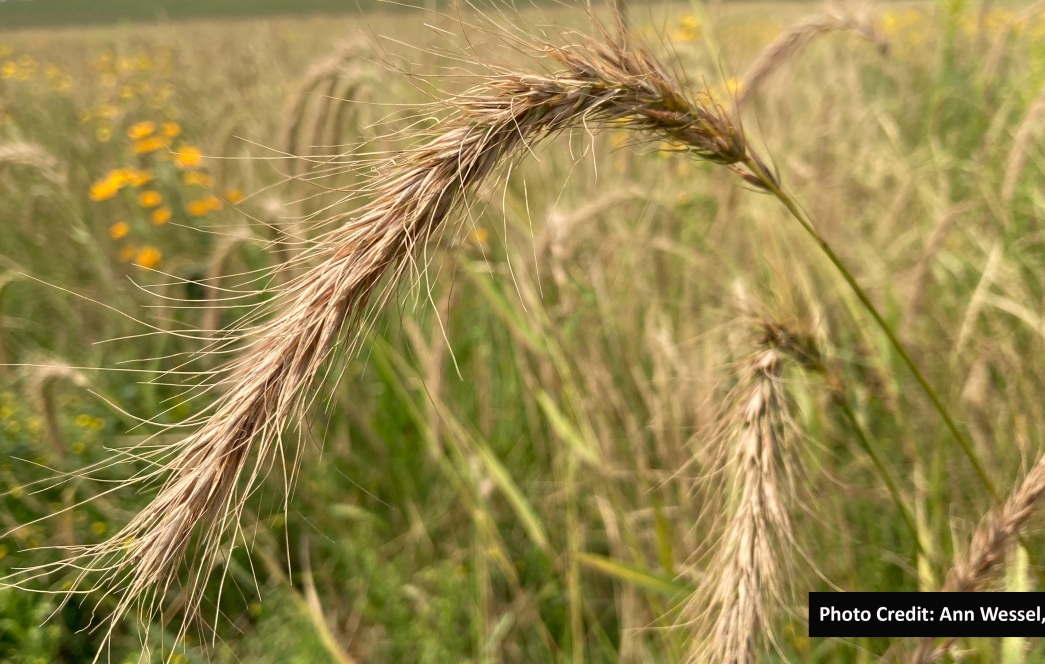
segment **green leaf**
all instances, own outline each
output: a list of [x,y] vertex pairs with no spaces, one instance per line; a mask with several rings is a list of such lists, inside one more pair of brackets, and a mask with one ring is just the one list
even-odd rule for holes
[[577,560],[584,566],[613,577],[626,584],[657,594],[672,598],[685,594],[689,594],[694,591],[688,584],[664,575],[660,575],[595,554],[585,553],[575,553]]

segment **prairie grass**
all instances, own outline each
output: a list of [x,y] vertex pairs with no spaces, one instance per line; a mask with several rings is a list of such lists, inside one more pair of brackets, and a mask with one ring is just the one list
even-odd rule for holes
[[[807,590],[954,590],[1000,586],[1040,590],[1043,393],[1042,116],[1045,26],[1038,7],[916,3],[836,10],[814,4],[627,5],[628,40],[606,7],[603,34],[583,11],[560,7],[474,14],[410,13],[0,32],[0,575],[18,587],[0,587],[0,662],[230,662],[809,662],[930,661],[961,652],[966,662],[1043,662],[1040,641],[808,640],[803,607]],[[101,553],[115,566],[85,579],[69,560]]]

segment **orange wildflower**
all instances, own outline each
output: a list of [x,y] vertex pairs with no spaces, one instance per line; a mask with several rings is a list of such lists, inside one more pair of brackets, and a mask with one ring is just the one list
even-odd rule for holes
[[153,211],[150,216],[150,222],[154,225],[161,225],[167,223],[170,219],[172,215],[171,209],[167,207],[162,207]]
[[136,141],[132,146],[132,149],[135,154],[143,154],[155,151],[165,147],[165,143],[160,139],[156,137],[152,137]]
[[148,170],[142,170],[138,171],[133,171],[127,175],[127,182],[130,186],[139,187],[143,186],[152,180],[152,173]]
[[153,268],[159,263],[162,257],[162,253],[158,248],[150,246],[146,246],[139,251],[134,261],[136,265],[146,268]]
[[109,228],[109,234],[112,239],[117,240],[126,236],[129,231],[129,227],[127,223],[122,221],[114,224]]
[[175,161],[176,165],[182,168],[193,168],[200,165],[202,161],[202,152],[197,148],[190,146],[182,146],[176,152]]
[[179,136],[181,132],[181,126],[176,122],[164,122],[162,125],[162,133],[169,138],[173,138]]
[[242,191],[238,189],[233,188],[226,191],[225,196],[228,203],[234,204],[238,203],[244,199],[244,195]]
[[101,201],[114,197],[122,185],[111,177],[96,182],[92,185],[89,194],[89,198],[93,201]]
[[222,201],[217,197],[212,195],[204,198],[193,201],[188,205],[187,210],[190,215],[197,216],[203,216],[214,210],[220,210],[223,205]]
[[130,139],[135,140],[141,140],[151,135],[155,130],[155,123],[151,121],[143,121],[134,124],[129,128],[127,134]]
[[141,206],[147,208],[152,208],[158,206],[162,201],[162,197],[157,191],[144,191],[139,194],[138,201]]

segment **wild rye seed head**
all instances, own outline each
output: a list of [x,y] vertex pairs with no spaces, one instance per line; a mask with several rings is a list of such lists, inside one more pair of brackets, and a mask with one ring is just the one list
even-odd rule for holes
[[[193,548],[186,612],[197,612],[210,563],[219,558],[225,532],[235,527],[250,489],[269,472],[273,462],[286,453],[287,438],[299,429],[313,397],[311,389],[332,351],[353,352],[376,309],[386,302],[408,269],[421,270],[413,258],[479,184],[504,160],[517,156],[542,139],[574,127],[616,126],[646,134],[650,139],[669,140],[704,160],[729,166],[756,187],[764,184],[751,168],[769,172],[747,147],[742,130],[721,108],[697,104],[646,51],[634,47],[588,42],[585,46],[544,46],[539,51],[562,67],[555,73],[543,74],[491,66],[485,82],[446,101],[453,112],[421,145],[389,158],[372,181],[373,199],[354,212],[333,218],[343,223],[294,260],[313,267],[284,284],[273,304],[246,320],[258,321],[267,310],[275,315],[266,322],[244,325],[218,342],[219,350],[239,341],[244,350],[222,368],[224,376],[235,376],[215,403],[195,421],[197,430],[173,446],[139,447],[129,453],[147,457],[156,464],[133,479],[134,483],[159,482],[162,486],[152,502],[106,543],[72,550],[75,557],[48,569],[73,568],[99,574],[101,584],[120,589],[112,623],[135,604],[144,615],[154,612],[173,583],[186,552]],[[753,487],[744,493],[745,517],[758,534],[770,528],[776,538],[788,531],[772,473],[773,435],[767,428],[777,406],[772,377],[779,363],[768,354],[749,408],[753,421],[745,464]],[[734,536],[746,562],[736,570],[741,582],[764,586],[772,572],[762,540],[740,529]],[[286,470],[285,487],[293,481],[292,468]],[[744,603],[738,610],[749,616],[752,608]]]
[[714,571],[706,575],[685,610],[695,632],[687,661],[721,664],[755,664],[765,644],[773,641],[772,622],[773,612],[780,601],[794,540],[790,518],[791,498],[787,445],[789,418],[782,382],[782,374],[787,358],[779,348],[769,342],[743,365],[741,382],[735,392],[736,399],[726,421],[726,432],[720,439],[731,480],[727,521],[724,532],[707,568]]
[[[1045,492],[1045,455],[1035,463],[1024,479],[1013,490],[1003,505],[991,509],[981,522],[966,553],[956,559],[942,589],[947,592],[972,592],[982,590],[993,579],[1006,555],[1013,547],[1021,531],[1035,511],[1038,501]],[[934,648],[932,639],[924,639],[909,660],[911,664],[930,664],[943,658],[957,639],[949,638]]]

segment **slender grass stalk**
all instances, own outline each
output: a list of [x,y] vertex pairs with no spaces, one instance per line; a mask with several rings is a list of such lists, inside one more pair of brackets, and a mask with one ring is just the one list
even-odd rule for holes
[[801,20],[787,29],[761,50],[742,77],[742,82],[735,95],[737,106],[747,100],[774,71],[791,57],[819,35],[841,30],[849,30],[876,44],[880,53],[885,54],[889,51],[888,41],[876,29],[867,11],[852,13],[836,11],[828,11]]
[[1045,115],[1045,90],[1042,90],[1034,101],[1029,106],[1015,134],[1012,147],[1007,160],[1001,188],[1001,201],[1006,213],[1005,221],[1011,224],[1012,205],[1018,181],[1026,162],[1027,152],[1039,120]]
[[829,370],[820,350],[811,336],[798,333],[772,321],[764,320],[759,323],[761,330],[761,343],[766,346],[776,347],[786,352],[795,359],[802,368],[823,376],[829,386],[833,403],[838,407],[856,436],[859,446],[871,459],[880,477],[885,484],[901,516],[910,529],[919,552],[924,553],[915,518],[908,502],[901,494],[893,472],[878,453],[850,405],[845,386],[837,372]]
[[[1000,504],[1000,497],[971,443],[960,431],[950,413],[934,389],[924,376],[896,334],[886,322],[865,291],[859,285],[852,274],[832,248],[817,230],[808,216],[791,196],[783,190],[774,177],[764,171],[761,164],[749,163],[748,166],[757,177],[766,176],[762,183],[764,188],[776,197],[814,240],[843,278],[886,336],[892,346],[913,375],[952,435],[957,441],[995,505]],[[1042,587],[1045,588],[1045,570],[1041,569],[1035,553],[1021,537],[1021,543],[1024,547],[1037,574]]]
[[36,169],[44,178],[59,186],[65,186],[67,179],[67,174],[62,171],[60,161],[41,146],[33,142],[20,140],[0,143],[0,170],[12,165],[22,165]]
[[970,443],[961,432],[950,413],[895,333],[884,319],[865,291],[857,282],[853,275],[830,245],[817,230],[808,216],[791,195],[784,191],[773,177],[763,171],[760,165],[752,163],[748,167],[759,177],[766,176],[762,181],[763,187],[777,198],[810,236],[833,265],[886,336],[890,344],[913,375],[952,435],[957,441],[973,466],[982,484],[996,503],[1000,500],[996,489]]

